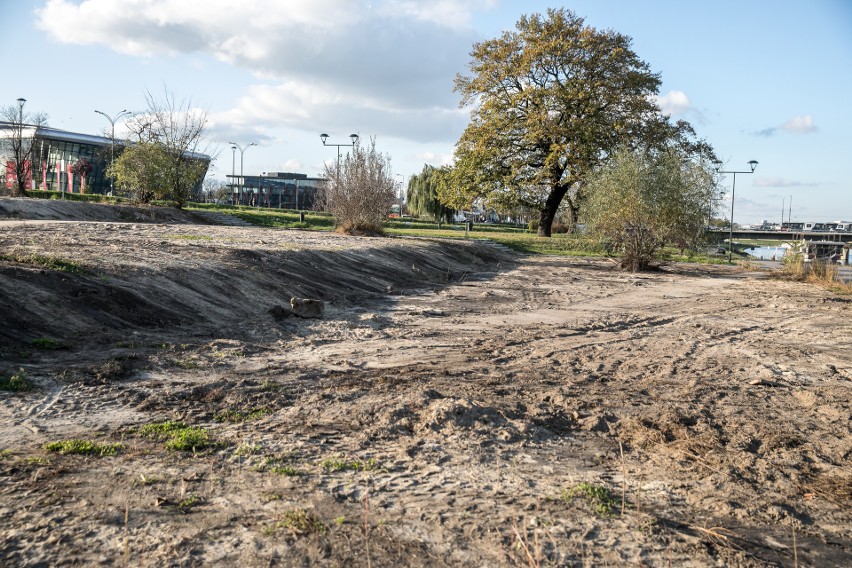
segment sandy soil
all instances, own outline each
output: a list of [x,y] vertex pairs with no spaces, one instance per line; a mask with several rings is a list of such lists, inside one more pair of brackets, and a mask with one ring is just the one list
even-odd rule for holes
[[[852,368],[852,299],[804,284],[776,281],[764,274],[722,267],[678,265],[656,274],[622,274],[608,261],[519,255],[485,243],[426,239],[356,238],[306,232],[190,224],[193,217],[172,213],[167,223],[121,223],[104,205],[48,212],[28,200],[0,200],[0,214],[8,218],[85,219],[78,222],[0,222],[0,378],[23,369],[35,390],[0,393],[0,565],[255,566],[620,566],[852,566],[852,483],[850,419]],[[206,430],[213,444],[195,451],[168,450],[166,441],[144,435],[146,428],[169,419]],[[46,444],[75,438],[123,445],[113,457],[48,452]],[[287,305],[291,295],[326,301],[323,319],[276,318],[269,309]],[[66,271],[50,268],[46,258],[66,260]],[[157,220],[157,214],[142,209],[134,221]]]

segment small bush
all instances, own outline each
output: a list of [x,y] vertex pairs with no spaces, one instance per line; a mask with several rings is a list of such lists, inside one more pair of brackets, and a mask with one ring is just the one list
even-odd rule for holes
[[296,509],[285,512],[281,521],[277,522],[273,525],[264,529],[264,533],[268,535],[273,535],[283,529],[287,529],[292,533],[298,535],[304,535],[313,533],[324,534],[327,530],[326,525],[316,517],[316,515],[303,509]]
[[27,378],[25,370],[21,368],[14,374],[8,377],[0,376],[0,390],[14,392],[23,392],[33,390],[34,386]]
[[602,516],[612,516],[618,504],[618,502],[611,494],[607,488],[586,482],[582,482],[573,488],[569,490],[564,491],[561,497],[564,501],[571,502],[578,497],[582,497],[591,505],[595,512]]

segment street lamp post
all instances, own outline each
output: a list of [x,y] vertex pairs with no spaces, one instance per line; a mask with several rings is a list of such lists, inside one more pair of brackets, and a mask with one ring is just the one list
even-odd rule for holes
[[240,200],[241,202],[244,182],[243,181],[243,162],[244,152],[249,148],[258,145],[254,142],[250,143],[244,147],[238,143],[232,142],[228,143],[232,145],[232,149],[239,149],[241,156],[241,163],[240,190]]
[[236,205],[233,189],[234,189],[235,175],[235,159],[236,147],[231,145],[232,153],[232,172],[230,190],[230,200],[233,205]]
[[[17,99],[19,110],[18,130],[16,143],[17,145],[17,154],[15,157],[15,165],[16,183],[20,191],[24,186],[21,177],[24,172],[23,159],[23,107],[27,100],[21,97]],[[23,191],[20,197],[24,197]]]
[[320,137],[324,146],[337,146],[337,169],[339,173],[340,161],[340,147],[350,147],[354,146],[357,142],[359,138],[359,134],[350,134],[351,144],[327,144],[328,134],[322,133]]
[[[133,114],[125,109],[124,109],[111,118],[108,114],[96,109],[95,112],[105,117],[111,123],[111,147],[110,166],[112,166],[114,159],[115,133],[115,123],[120,117]],[[114,193],[114,178],[110,175],[110,194]]]
[[731,203],[731,216],[729,230],[729,262],[732,262],[732,257],[733,241],[732,237],[734,221],[734,206],[735,194],[736,174],[750,174],[754,172],[758,162],[754,160],[752,160],[747,163],[750,167],[750,171],[721,171],[720,168],[721,164],[717,161],[717,172],[721,174],[733,174],[732,194]]
[[399,211],[400,219],[402,218],[403,206],[404,201],[405,183],[405,175],[401,174],[396,174],[396,177],[401,177],[402,179],[399,195]]

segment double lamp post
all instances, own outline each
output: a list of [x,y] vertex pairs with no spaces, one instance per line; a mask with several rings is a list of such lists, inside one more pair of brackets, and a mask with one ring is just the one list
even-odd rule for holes
[[[241,156],[240,165],[241,163],[240,174],[240,179],[238,199],[238,204],[242,204],[242,195],[244,187],[243,168],[243,162],[244,152],[249,148],[258,145],[254,142],[250,143],[244,147],[236,142],[228,142],[231,144],[232,154],[232,183],[235,177],[235,154],[236,150],[240,151]],[[232,184],[232,196],[233,194],[233,182]]]
[[733,180],[731,202],[731,214],[729,232],[729,262],[732,262],[733,237],[734,213],[735,186],[736,182],[736,174],[749,174],[754,173],[755,169],[758,164],[756,160],[752,160],[747,163],[750,167],[750,171],[721,171],[721,162],[716,162],[716,171],[720,174],[733,174]]

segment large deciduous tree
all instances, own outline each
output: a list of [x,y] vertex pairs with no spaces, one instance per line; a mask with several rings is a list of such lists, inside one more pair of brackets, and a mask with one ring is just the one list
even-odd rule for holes
[[455,209],[444,204],[438,198],[438,186],[440,182],[440,176],[445,174],[446,170],[436,168],[430,165],[424,165],[422,173],[411,176],[406,193],[406,201],[409,211],[414,215],[433,219],[439,223],[443,221],[450,222],[455,214]]
[[456,145],[455,179],[461,184],[455,191],[467,192],[505,206],[525,206],[540,212],[539,235],[550,236],[552,223],[564,199],[572,218],[576,222],[586,180],[621,144],[637,145],[693,133],[686,123],[671,125],[656,105],[655,99],[661,80],[631,49],[631,38],[616,32],[586,26],[583,19],[566,9],[548,9],[546,17],[539,14],[521,17],[514,31],[504,32],[500,37],[473,45],[469,75],[457,75],[454,89],[462,95],[461,106],[472,105],[471,121]]
[[709,161],[690,159],[680,148],[673,147],[663,150],[632,150],[623,148],[616,152],[610,161],[589,179],[587,188],[588,196],[582,212],[582,219],[586,222],[588,232],[610,243],[622,253],[622,267],[632,271],[648,268],[655,262],[658,251],[666,244],[673,244],[681,248],[695,246],[703,239],[708,203],[716,193],[716,175]]

